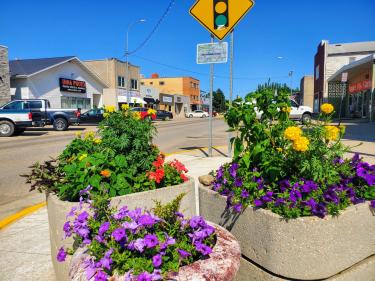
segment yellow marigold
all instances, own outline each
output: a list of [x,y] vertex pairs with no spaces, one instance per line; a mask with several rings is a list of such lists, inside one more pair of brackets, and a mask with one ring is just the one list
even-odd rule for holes
[[104,119],[105,118],[109,117],[110,114],[106,112],[104,113],[103,114]]
[[105,112],[110,113],[112,113],[116,111],[116,107],[114,106],[106,106],[104,107],[105,111]]
[[299,127],[293,126],[292,127],[288,127],[284,132],[284,137],[289,140],[291,140],[293,141],[301,136],[302,132],[302,131]]
[[129,105],[127,104],[122,104],[121,107],[121,109],[125,111],[129,109]]
[[140,120],[141,119],[141,115],[140,112],[134,112],[134,117],[136,120]]
[[278,147],[275,149],[279,152],[282,152],[284,150],[282,148]]
[[300,136],[300,137],[294,140],[293,145],[293,149],[300,152],[304,152],[308,150],[309,142],[308,138],[306,137]]
[[325,126],[325,138],[330,141],[334,141],[338,139],[340,130],[339,129],[339,128],[335,126],[334,126],[329,125]]
[[76,135],[77,138],[81,138],[82,134],[81,132],[77,132]]
[[92,131],[88,131],[90,132],[86,132],[84,139],[85,137],[85,139],[89,139],[94,138],[95,133]]
[[333,112],[334,110],[334,109],[333,105],[328,103],[323,103],[325,104],[322,104],[320,108],[323,113],[328,115],[329,114]]
[[102,176],[107,178],[110,177],[111,173],[108,169],[104,169],[106,170],[102,170],[100,173]]
[[103,141],[101,139],[97,138],[96,138],[92,141],[96,144],[99,144]]
[[151,115],[156,114],[156,110],[150,108],[149,110],[148,108],[148,114]]
[[82,154],[79,158],[78,157],[79,161],[81,161],[86,158],[87,158],[88,155],[87,154]]
[[290,113],[291,112],[291,108],[289,107],[283,107],[282,110],[284,112]]

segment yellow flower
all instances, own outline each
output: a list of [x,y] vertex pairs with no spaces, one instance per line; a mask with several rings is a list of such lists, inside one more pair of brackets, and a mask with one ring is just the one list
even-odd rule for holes
[[88,131],[90,132],[86,132],[84,139],[85,137],[85,139],[89,139],[94,138],[95,133],[92,131]]
[[92,141],[96,144],[99,144],[103,141],[101,139],[97,138],[96,138]]
[[104,107],[105,111],[105,112],[110,113],[112,113],[116,111],[116,107],[114,106],[106,106]]
[[81,132],[77,132],[76,135],[77,138],[81,138],[82,134]]
[[134,112],[134,117],[136,120],[140,120],[141,119],[141,115],[140,112]]
[[300,137],[294,140],[293,145],[293,149],[297,151],[304,152],[308,150],[309,142],[308,138],[306,137],[300,136]]
[[87,158],[87,154],[83,154],[78,158],[79,160],[80,161],[81,161],[86,158]]
[[291,112],[291,108],[289,107],[283,107],[282,110],[284,112],[290,113]]
[[121,109],[125,111],[129,109],[129,105],[127,104],[122,104],[121,107]]
[[328,103],[323,103],[325,104],[322,104],[320,108],[323,113],[328,115],[329,114],[333,112],[334,110],[334,109],[333,105]]
[[291,140],[293,141],[301,136],[302,132],[302,131],[299,127],[293,126],[292,127],[288,127],[284,132],[284,137],[289,140]]
[[276,150],[281,153],[283,150],[282,148],[278,147],[277,146]]
[[148,114],[151,115],[156,114],[156,110],[150,108],[149,110],[148,108]]
[[325,138],[330,141],[334,141],[338,139],[340,130],[335,126],[334,126],[329,125],[325,126]]
[[104,119],[105,118],[109,117],[110,114],[106,112],[104,113],[103,114]]
[[102,176],[107,178],[110,177],[111,173],[108,169],[104,169],[106,170],[102,170],[100,173]]

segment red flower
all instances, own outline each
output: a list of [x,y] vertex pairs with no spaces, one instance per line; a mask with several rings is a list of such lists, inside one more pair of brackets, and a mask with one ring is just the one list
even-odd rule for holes
[[151,116],[152,120],[156,120],[156,114],[152,114]]
[[188,177],[184,174],[180,174],[180,178],[185,182],[188,181]]
[[174,160],[168,164],[179,172],[188,172],[188,171],[184,165],[182,163],[175,159],[176,160]]
[[164,163],[164,159],[163,157],[159,155],[157,159],[157,160],[152,163],[153,166],[158,169],[158,168],[162,167]]
[[148,172],[148,176],[149,180],[153,180],[157,183],[160,183],[161,181],[164,177],[164,169],[158,169],[154,172]]
[[140,112],[141,117],[142,121],[144,119],[146,119],[144,118],[148,116],[148,112],[147,111],[145,112]]

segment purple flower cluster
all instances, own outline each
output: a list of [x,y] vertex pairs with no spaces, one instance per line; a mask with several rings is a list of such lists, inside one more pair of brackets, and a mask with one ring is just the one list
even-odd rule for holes
[[[133,210],[123,207],[117,211],[110,208],[111,212],[110,216],[104,216],[107,220],[98,225],[96,221],[97,213],[94,207],[92,215],[84,210],[81,203],[78,208],[74,208],[68,216],[75,216],[73,222],[67,221],[64,225],[65,236],[69,237],[73,235],[84,245],[88,248],[90,256],[85,262],[86,274],[88,281],[92,278],[97,281],[106,280],[111,276],[116,267],[116,263],[113,256],[114,253],[127,251],[127,255],[135,258],[144,257],[150,260],[153,266],[153,272],[146,271],[135,274],[132,269],[126,273],[125,280],[135,280],[139,281],[144,280],[150,281],[157,280],[162,280],[163,264],[177,256],[172,254],[178,252],[177,260],[177,264],[187,261],[190,256],[196,259],[202,256],[207,256],[212,252],[212,248],[207,245],[207,239],[212,238],[215,231],[214,227],[210,226],[202,217],[194,217],[189,220],[184,218],[183,214],[176,212],[176,220],[180,225],[180,232],[184,234],[183,243],[176,240],[181,238],[181,234],[173,232],[176,236],[176,239],[167,233],[168,227],[165,227],[165,221],[149,212],[143,212],[140,208]],[[67,254],[64,248],[61,248],[57,256],[57,260],[61,262],[65,260]],[[186,247],[186,241],[189,241],[190,246]],[[98,249],[102,249],[98,253]]]
[[[239,177],[239,165],[235,163],[220,167],[217,172],[215,180],[213,183],[213,190],[218,192],[222,195],[227,197],[227,207],[232,208],[236,212],[241,212],[244,206],[252,203],[255,207],[262,208],[267,208],[282,215],[293,209],[300,210],[300,214],[306,215],[306,210],[311,215],[323,218],[330,213],[330,209],[334,212],[351,204],[357,204],[365,201],[361,187],[366,184],[370,187],[375,185],[375,166],[362,161],[356,153],[351,160],[350,165],[353,171],[351,176],[341,175],[341,180],[336,184],[319,184],[312,180],[307,179],[291,180],[287,178],[283,179],[277,184],[267,184],[256,167],[252,170],[254,175],[251,177],[252,189],[247,189],[243,187],[243,183],[246,179]],[[336,158],[333,162],[334,165],[348,165],[342,158]],[[371,206],[375,206],[374,200],[371,200]]]

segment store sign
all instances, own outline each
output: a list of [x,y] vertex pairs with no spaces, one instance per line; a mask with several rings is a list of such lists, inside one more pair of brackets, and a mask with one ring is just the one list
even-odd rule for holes
[[349,84],[349,93],[351,94],[359,92],[366,90],[371,89],[371,80],[365,80],[360,82]]
[[162,99],[163,102],[166,103],[172,103],[173,102],[173,98],[168,96],[163,96]]
[[78,93],[86,93],[86,82],[84,81],[74,80],[70,79],[60,78],[59,81],[60,87],[60,91],[64,91]]

